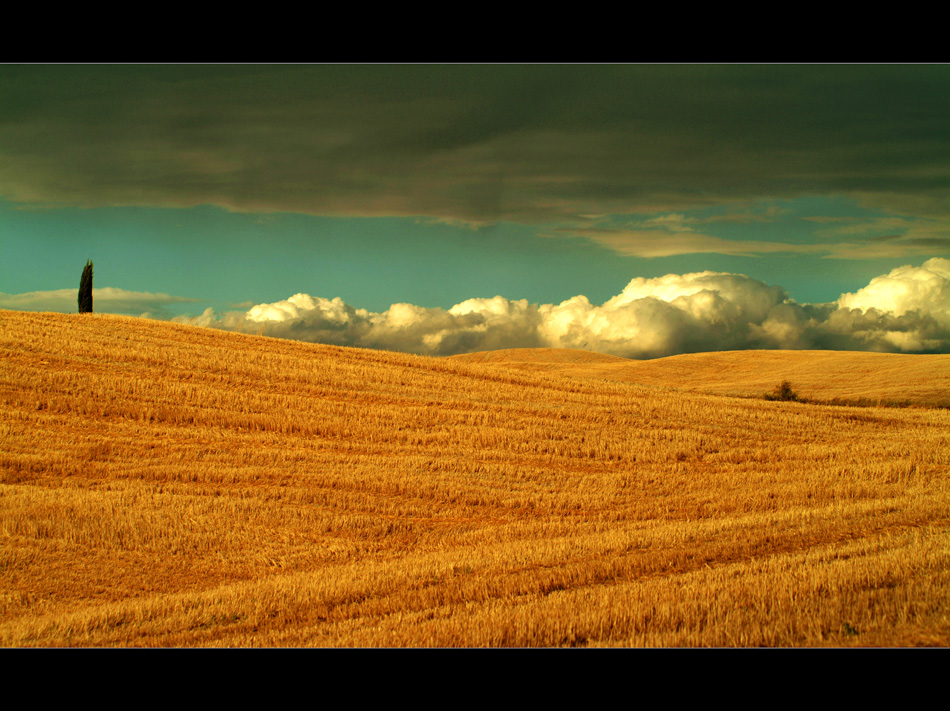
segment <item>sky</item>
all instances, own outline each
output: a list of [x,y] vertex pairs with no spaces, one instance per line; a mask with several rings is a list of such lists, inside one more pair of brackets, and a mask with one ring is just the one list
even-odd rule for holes
[[950,65],[4,65],[0,71],[0,309],[76,312],[79,279],[87,259],[94,261],[94,310],[309,341],[438,355],[511,347],[569,347],[643,359],[706,350],[809,348],[925,353],[950,352]]

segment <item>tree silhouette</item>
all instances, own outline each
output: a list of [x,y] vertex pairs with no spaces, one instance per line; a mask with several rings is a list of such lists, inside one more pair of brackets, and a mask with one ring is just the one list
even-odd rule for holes
[[87,260],[87,263],[82,273],[78,295],[78,301],[79,313],[93,313],[93,297],[92,293],[93,285],[93,264],[91,260]]

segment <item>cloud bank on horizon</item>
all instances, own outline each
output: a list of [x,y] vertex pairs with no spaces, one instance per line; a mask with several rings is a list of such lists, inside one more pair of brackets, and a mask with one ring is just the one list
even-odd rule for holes
[[633,358],[652,358],[692,352],[751,349],[818,349],[918,353],[950,353],[950,259],[932,258],[918,267],[904,266],[872,279],[867,286],[827,304],[798,304],[783,289],[743,275],[707,271],[648,279],[634,277],[620,294],[597,306],[581,294],[558,304],[537,304],[501,297],[468,299],[446,310],[399,303],[380,313],[354,307],[339,298],[330,299],[299,293],[278,302],[257,304],[245,312],[231,312],[218,316],[210,308],[198,317],[175,317],[177,322],[311,342],[440,356],[516,347],[546,347],[581,349]]

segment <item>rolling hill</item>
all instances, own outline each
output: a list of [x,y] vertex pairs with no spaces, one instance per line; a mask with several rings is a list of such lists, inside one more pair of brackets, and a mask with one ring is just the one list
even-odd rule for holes
[[783,380],[790,380],[799,396],[816,401],[861,404],[909,404],[950,407],[950,355],[918,355],[831,351],[738,351],[686,354],[650,360],[632,360],[590,352],[540,348],[536,349],[512,349],[452,356],[462,362],[485,364],[529,372],[543,372],[582,378],[646,384],[715,394],[756,397],[770,391]]
[[[787,376],[803,391],[838,392],[834,367],[857,368],[841,354],[709,354],[637,363],[572,351],[503,353],[443,359],[288,341],[134,318],[0,311],[0,644],[7,647],[88,646],[552,647],[557,646],[948,646],[950,637],[950,411],[933,408],[852,408],[721,396],[711,390],[756,392]],[[897,398],[930,397],[915,384],[939,359],[868,357],[862,396],[889,379]]]

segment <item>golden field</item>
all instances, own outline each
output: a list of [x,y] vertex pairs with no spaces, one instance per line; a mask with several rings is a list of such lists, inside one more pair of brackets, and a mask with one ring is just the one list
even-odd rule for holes
[[[485,354],[443,359],[302,343],[132,318],[0,311],[0,641],[3,646],[949,646],[950,633],[950,409],[933,406],[950,399],[948,357],[839,353],[763,352],[700,354],[640,363],[573,351]],[[906,407],[850,407],[752,399],[787,377],[800,394],[817,401],[901,402]]]
[[774,389],[775,385],[786,379],[794,383],[796,392],[801,398],[819,403],[897,406],[918,405],[950,408],[950,355],[919,355],[861,352],[813,351],[745,351],[698,353],[640,361],[581,351],[562,349],[507,349],[451,357],[463,362],[488,364],[522,371],[555,373],[575,377],[651,384],[693,391],[742,397],[757,397]]

